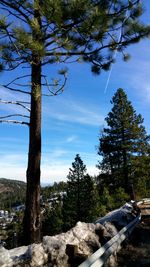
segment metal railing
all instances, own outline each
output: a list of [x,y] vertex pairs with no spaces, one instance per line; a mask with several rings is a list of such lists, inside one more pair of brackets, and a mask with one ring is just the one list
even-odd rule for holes
[[120,245],[131,233],[136,225],[140,222],[141,218],[141,215],[138,215],[135,219],[131,221],[128,225],[124,227],[110,240],[103,246],[99,249],[82,263],[77,267],[99,267],[103,266],[106,261],[110,255],[116,251]]

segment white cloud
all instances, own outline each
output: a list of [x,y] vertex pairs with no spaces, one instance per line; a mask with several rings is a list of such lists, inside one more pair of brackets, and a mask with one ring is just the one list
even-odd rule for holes
[[[69,172],[69,168],[71,167],[71,159],[67,159],[61,158],[67,151],[59,150],[55,150],[51,155],[50,159],[46,158],[41,165],[41,183],[52,183],[61,181],[65,181],[67,176]],[[11,155],[7,155],[1,156],[0,165],[0,178],[5,178],[18,180],[22,181],[26,181],[27,156],[28,155],[20,154],[9,154]],[[87,169],[87,173],[88,173],[93,176],[98,174],[98,169],[96,168],[94,162],[93,164],[89,163],[90,164],[86,164]]]
[[99,174],[99,172],[98,168],[95,167],[97,166],[93,166],[91,165],[90,167],[90,164],[87,168],[88,173],[93,176],[95,175],[95,176]]
[[62,164],[58,164],[54,166],[44,165],[41,167],[41,182],[44,183],[52,183],[62,181],[62,180],[65,181],[70,167],[69,165]]
[[[135,73],[132,77],[131,80],[131,84],[134,89],[137,93],[140,98],[141,96],[141,100],[144,100],[144,102],[150,102],[150,74],[149,76],[150,63],[148,69],[147,68],[143,71],[141,70],[140,72],[140,70]],[[142,64],[141,65],[142,67]],[[142,105],[142,102],[141,103]]]
[[[42,179],[41,178],[42,183],[52,183],[62,181],[66,181],[66,178],[69,172],[69,168],[71,167],[71,163],[69,164],[62,163],[58,163],[58,164],[51,166],[44,165],[41,169],[41,173]],[[87,173],[93,176],[98,174],[99,172],[99,171],[95,166],[91,165],[87,165]]]
[[65,155],[65,154],[69,153],[65,150],[63,149],[61,149],[57,148],[59,149],[54,149],[54,150],[50,152],[49,157],[48,156],[48,155],[45,157],[45,154],[44,156],[43,154],[44,161],[42,162],[45,162],[45,159],[46,157],[47,158],[46,161],[49,162],[50,162],[50,164],[54,162]]
[[23,154],[19,154],[19,153],[17,154],[1,155],[0,166],[0,177],[11,179],[22,180],[20,181],[25,181],[26,169],[27,156]]
[[[135,98],[137,101],[137,97],[144,102],[149,102],[150,100],[150,76],[149,72],[150,68],[150,56],[149,52],[150,42],[148,41],[144,41],[146,42],[141,42],[140,45],[136,46],[131,53],[131,59],[128,64],[122,65],[122,62],[119,69],[123,69],[122,70],[120,74],[120,77],[123,82],[123,83],[127,84],[127,88],[129,92],[134,89],[134,95],[136,94]],[[116,64],[116,71],[118,71],[118,67]],[[143,104],[141,100],[141,105]],[[117,74],[118,73],[114,74],[117,75]]]
[[26,181],[26,167],[24,166],[6,164],[8,165],[4,167],[3,165],[1,166],[0,167],[1,168],[0,173],[0,178],[14,179],[15,180]]
[[[52,183],[62,181],[66,181],[66,178],[69,172],[69,167],[70,169],[71,165],[62,163],[63,164],[57,164],[56,166],[42,165],[41,168],[41,183]],[[16,164],[15,165],[9,164],[8,164],[4,166],[2,165],[0,165],[1,170],[0,174],[0,178],[5,178],[18,180],[22,181],[26,181],[26,166],[20,166]],[[87,172],[91,175],[93,176],[98,174],[98,170],[96,167],[92,166],[88,165],[90,166],[87,166]]]

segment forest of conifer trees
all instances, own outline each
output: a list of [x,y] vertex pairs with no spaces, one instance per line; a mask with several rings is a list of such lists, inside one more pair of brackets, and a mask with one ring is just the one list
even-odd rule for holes
[[[53,183],[54,185],[43,187],[41,191],[42,199],[42,206],[45,211],[42,217],[42,231],[43,235],[53,235],[71,229],[78,221],[89,222],[94,222],[98,217],[103,216],[108,212],[119,207],[127,201],[132,199],[137,200],[150,195],[150,145],[149,143],[150,137],[146,132],[144,125],[144,120],[140,114],[136,114],[136,112],[123,89],[119,88],[114,95],[111,101],[112,107],[106,118],[106,124],[99,136],[99,144],[96,152],[101,156],[97,166],[99,170],[99,175],[93,177],[88,174],[86,166],[81,158],[79,154],[76,155],[68,174],[66,182]],[[24,194],[20,195],[22,189],[25,194],[25,183],[22,187],[24,188],[14,192],[15,198],[10,198],[8,193],[1,195],[3,199],[3,203],[1,203],[1,208],[5,207],[10,209],[19,203],[24,202]],[[4,180],[6,186],[8,189],[10,181]],[[15,181],[11,190],[10,188],[10,193],[15,190]],[[49,206],[48,199],[52,200]]]

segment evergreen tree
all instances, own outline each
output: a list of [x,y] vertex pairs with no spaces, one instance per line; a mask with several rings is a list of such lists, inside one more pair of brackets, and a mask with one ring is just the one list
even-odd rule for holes
[[[29,147],[27,173],[27,182],[26,207],[24,221],[24,239],[27,244],[34,242],[39,242],[41,238],[40,233],[40,174],[41,152],[41,99],[42,95],[57,95],[63,91],[67,79],[66,72],[66,68],[60,69],[59,74],[64,76],[64,82],[60,85],[60,78],[53,79],[53,82],[49,81],[44,72],[46,65],[59,64],[63,66],[69,61],[78,62],[89,62],[93,72],[98,73],[103,69],[106,71],[114,60],[114,51],[117,49],[122,55],[125,60],[129,57],[123,51],[127,46],[138,41],[142,38],[149,36],[150,28],[140,23],[139,19],[143,11],[139,0],[132,0],[128,1],[120,0],[114,0],[108,1],[100,0],[96,1],[92,0],[72,0],[68,1],[64,0],[0,0],[1,15],[0,20],[0,54],[1,56],[0,69],[15,72],[18,68],[18,72],[22,73],[22,66],[25,72],[18,77],[13,76],[13,80],[10,80],[2,86],[15,93],[28,96],[28,101],[21,100],[11,101],[0,100],[5,104],[14,104],[18,105],[25,110],[29,114],[9,114],[0,117],[0,122],[7,122],[23,124],[29,126]],[[15,120],[8,120],[11,116]]]
[[117,188],[120,187],[124,188],[126,193],[133,194],[133,187],[136,189],[139,182],[138,179],[144,184],[143,176],[145,176],[145,172],[141,172],[139,178],[137,176],[137,168],[142,169],[146,158],[149,162],[149,137],[146,133],[145,128],[143,125],[143,119],[141,115],[137,115],[131,103],[127,98],[127,96],[123,90],[124,89],[118,89],[112,99],[111,104],[113,104],[113,107],[106,118],[108,128],[104,128],[99,140],[100,142],[98,150],[98,154],[103,157],[102,161],[99,163],[99,167],[102,171],[103,175],[99,175],[104,179],[100,182],[109,186],[112,191]]
[[97,192],[92,178],[87,174],[86,173],[86,167],[78,154],[77,154],[67,177],[68,179],[67,183],[68,185],[67,189],[67,193],[64,199],[63,207],[64,223],[64,229],[66,230],[74,226],[76,222],[81,221],[88,222],[92,222],[99,215],[98,211],[99,205],[99,200]]
[[51,208],[46,208],[42,224],[42,229],[43,235],[54,235],[58,234],[62,232],[63,221],[62,212],[62,208],[61,201],[56,202],[58,203],[53,203]]

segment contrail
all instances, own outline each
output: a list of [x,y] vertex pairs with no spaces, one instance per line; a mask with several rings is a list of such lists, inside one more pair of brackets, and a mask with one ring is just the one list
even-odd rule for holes
[[[113,67],[112,63],[111,65],[108,76],[106,83],[105,90],[104,88],[104,93],[108,92],[107,91],[107,90],[109,83],[112,71]],[[116,58],[117,54],[117,50],[115,50],[114,55],[114,60]],[[120,41],[120,37],[119,35],[119,39]]]
[[106,83],[106,84],[104,91],[104,95],[107,91],[107,90],[109,83],[112,71],[112,64],[108,75],[108,77]]
[[[113,65],[111,64],[108,76],[106,83],[106,84],[104,91],[104,95],[107,91],[110,80],[111,75],[112,73]],[[122,23],[122,24],[119,35],[118,40],[118,44],[120,40],[122,35],[122,29],[123,25],[128,18],[127,16],[127,12],[126,10],[126,15],[123,22]],[[114,59],[116,59],[117,53],[118,52],[117,49],[115,49],[114,54]]]

